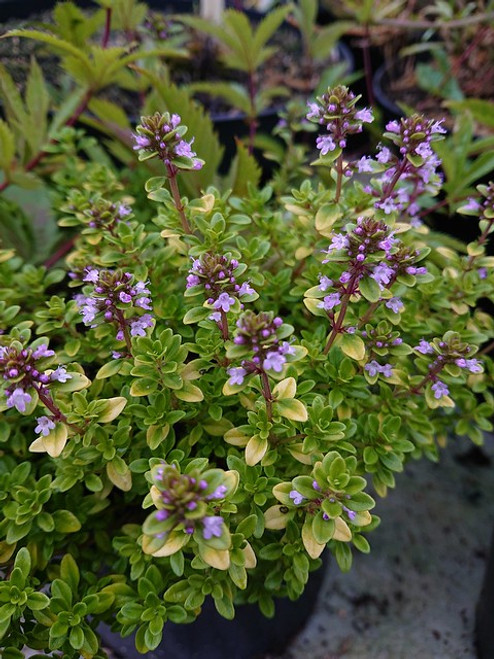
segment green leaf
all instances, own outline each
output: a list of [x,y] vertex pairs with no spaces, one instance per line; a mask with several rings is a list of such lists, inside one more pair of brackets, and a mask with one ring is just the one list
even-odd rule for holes
[[71,533],[76,532],[81,529],[81,524],[79,520],[75,515],[75,514],[68,510],[58,510],[52,513],[55,524],[55,530],[61,533]]
[[183,324],[195,324],[205,319],[212,313],[211,309],[205,308],[207,307],[195,307],[189,310],[185,315],[183,319]]
[[134,397],[139,397],[149,395],[155,392],[158,386],[158,384],[156,380],[149,378],[142,378],[144,379],[135,380],[132,384],[130,390],[130,395]]
[[381,290],[378,283],[371,277],[367,276],[362,278],[359,282],[359,289],[364,298],[373,303],[379,301],[381,294]]
[[26,547],[22,547],[17,554],[14,565],[14,567],[19,569],[24,581],[28,578],[30,572],[31,566],[31,557],[29,551]]
[[7,123],[0,119],[0,168],[8,172],[10,171],[12,162],[14,160],[15,152],[15,138]]
[[308,417],[307,410],[302,402],[296,399],[283,399],[275,401],[275,409],[283,417],[293,421],[300,422],[307,421]]
[[365,357],[365,344],[363,340],[358,336],[354,334],[349,334],[347,333],[342,335],[340,340],[338,344],[342,351],[349,357],[357,361],[362,361]]
[[75,560],[71,554],[65,554],[61,562],[60,571],[60,575],[63,580],[70,585],[72,592],[76,593],[78,588],[80,577],[79,569]]
[[101,401],[105,403],[103,408],[100,412],[97,419],[99,423],[108,423],[112,421],[122,412],[125,407],[127,403],[127,399],[120,396]]

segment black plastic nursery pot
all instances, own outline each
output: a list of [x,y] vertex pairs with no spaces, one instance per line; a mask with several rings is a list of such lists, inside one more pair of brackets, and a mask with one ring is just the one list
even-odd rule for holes
[[475,632],[477,651],[479,659],[492,659],[494,656],[494,531],[493,533],[489,553],[487,560],[486,569],[479,599],[476,610],[476,617]]
[[[218,614],[210,597],[206,599],[200,615],[193,623],[185,625],[166,623],[161,644],[157,649],[144,655],[149,659],[261,659],[268,653],[279,654],[283,652],[308,621],[315,607],[328,563],[327,551],[324,553],[322,567],[309,575],[309,579],[303,594],[298,600],[276,599],[276,613],[272,619],[265,618],[256,605],[241,605],[235,608],[235,618],[229,621]],[[105,625],[100,625],[98,631],[102,638],[102,645],[111,650],[114,659],[136,659],[141,656],[135,648],[133,635],[124,639],[114,633]]]

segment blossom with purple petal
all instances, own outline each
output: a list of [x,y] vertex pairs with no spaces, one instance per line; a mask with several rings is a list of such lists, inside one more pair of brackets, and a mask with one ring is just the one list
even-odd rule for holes
[[473,373],[482,373],[482,367],[481,363],[478,359],[474,358],[468,359],[463,358],[459,358],[454,361],[460,368],[464,368],[468,370]]
[[229,293],[224,292],[219,295],[218,299],[214,301],[213,306],[216,310],[221,310],[225,312],[225,313],[229,311],[231,307],[236,303],[236,299],[228,294]]
[[424,339],[421,339],[418,346],[415,346],[414,349],[424,355],[434,353],[434,350],[432,346],[429,342]]
[[20,387],[16,387],[12,393],[5,392],[7,396],[6,406],[9,408],[15,407],[19,412],[24,413],[26,410],[26,405],[30,403],[32,399],[31,395],[27,393]]
[[44,436],[48,436],[55,427],[55,423],[50,417],[46,416],[41,416],[36,419],[37,425],[35,428],[35,433],[40,434]]
[[130,333],[132,337],[139,336],[146,336],[146,329],[152,327],[153,323],[153,317],[149,314],[145,314],[137,319],[130,322]]
[[207,516],[202,519],[202,523],[204,528],[202,533],[205,540],[209,540],[213,537],[221,537],[223,530],[223,518],[219,516]]
[[371,123],[374,121],[374,117],[372,112],[370,108],[364,108],[360,110],[358,110],[355,114],[355,119],[362,122],[367,123]]
[[473,212],[477,212],[481,209],[481,205],[476,199],[472,198],[468,198],[467,203],[467,204],[463,206],[461,210]]
[[393,373],[392,372],[392,365],[388,363],[380,366],[380,372],[383,376],[387,378],[392,377]]
[[263,362],[263,368],[266,370],[272,370],[276,372],[281,372],[286,361],[286,359],[284,355],[277,351],[269,351],[266,356]]
[[46,344],[41,344],[41,345],[35,348],[32,355],[35,360],[43,358],[50,357],[55,355],[54,351],[48,348]]
[[393,269],[384,263],[380,263],[375,266],[373,271],[370,276],[378,283],[380,287],[384,287],[386,285],[390,283],[391,279],[395,273]]
[[372,378],[380,373],[381,366],[380,365],[376,360],[372,360],[372,361],[366,364],[364,368],[369,374]]
[[251,287],[249,282],[244,282],[240,287],[237,292],[237,295],[240,296],[247,295],[251,295],[255,293],[255,290]]
[[335,150],[337,146],[331,136],[327,135],[328,136],[321,136],[316,139],[316,146],[321,152],[321,156],[327,155],[328,152]]
[[58,366],[50,375],[50,379],[53,381],[57,381],[61,383],[64,383],[71,379],[72,379],[72,375],[68,373],[64,366]]
[[341,303],[340,293],[336,292],[324,297],[323,301],[319,302],[317,306],[319,308],[323,308],[326,312],[330,310]]
[[234,367],[227,369],[227,373],[230,377],[228,383],[233,386],[236,385],[242,385],[247,374],[247,370],[242,367]]
[[384,164],[388,163],[391,159],[392,158],[392,154],[389,148],[384,146],[380,146],[382,147],[379,147],[379,152],[376,156],[376,160],[381,163]]
[[327,290],[329,288],[333,286],[333,282],[330,278],[325,275],[320,275],[319,278],[320,286],[319,284],[319,289],[323,292]]
[[371,158],[367,156],[362,156],[357,162],[357,171],[360,173],[371,173],[373,170],[372,164],[372,160]]
[[385,306],[393,311],[395,314],[399,313],[404,309],[404,305],[400,298],[396,297],[393,297],[385,302]]
[[228,490],[228,489],[225,485],[221,484],[215,489],[213,493],[212,493],[208,496],[208,500],[219,499],[220,499],[224,498]]
[[434,398],[439,399],[449,394],[449,390],[446,384],[438,380],[438,381],[433,384],[431,388],[434,393]]
[[306,498],[297,491],[298,490],[292,489],[289,494],[289,498],[292,499],[293,503],[296,505],[300,505],[305,499]]

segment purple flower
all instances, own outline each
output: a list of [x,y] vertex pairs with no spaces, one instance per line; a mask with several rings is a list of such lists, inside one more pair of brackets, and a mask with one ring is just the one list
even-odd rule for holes
[[443,134],[447,132],[445,128],[441,125],[443,123],[444,119],[443,119],[439,121],[435,121],[431,126],[430,129],[431,133],[436,133]]
[[294,489],[290,491],[289,495],[290,499],[292,499],[294,504],[296,505],[300,505],[305,499],[305,497],[300,494],[297,490]]
[[234,304],[235,304],[236,300],[235,298],[231,296],[227,293],[223,292],[219,296],[217,300],[213,303],[213,307],[218,310],[222,310],[227,313]]
[[317,103],[313,102],[309,102],[306,106],[310,109],[306,116],[309,120],[314,118],[315,119],[319,119],[320,115],[320,109]]
[[479,267],[477,271],[478,274],[480,279],[484,279],[487,278],[488,273],[486,268],[484,267]]
[[220,323],[222,319],[221,312],[219,311],[215,311],[208,316],[208,319],[218,323]]
[[324,297],[323,301],[319,302],[317,306],[327,311],[331,310],[331,309],[340,304],[341,300],[340,299],[340,293],[336,292]]
[[169,512],[165,509],[161,509],[157,511],[155,516],[156,520],[161,521],[163,521],[167,519],[169,515]]
[[226,486],[222,484],[217,487],[207,498],[211,500],[214,499],[220,499],[224,498],[227,492],[227,488]]
[[242,385],[245,377],[247,373],[246,369],[242,367],[233,367],[228,369],[227,368],[227,373],[230,377],[229,380],[229,384],[233,386],[234,385]]
[[96,268],[92,267],[86,267],[85,270],[85,276],[83,277],[83,281],[86,282],[91,282],[89,283],[97,284],[99,280],[99,272]]
[[250,286],[249,282],[244,282],[240,287],[237,293],[238,296],[249,295],[255,294],[255,290]]
[[424,355],[433,353],[434,351],[433,347],[432,346],[429,342],[424,339],[421,339],[418,346],[415,346],[414,349]]
[[400,131],[400,124],[397,120],[393,120],[389,122],[385,125],[386,131],[396,133],[398,134]]
[[400,210],[400,206],[395,199],[390,196],[383,200],[376,202],[375,206],[383,210],[385,214],[389,214],[395,211]]
[[332,238],[332,242],[328,248],[327,252],[330,253],[330,251],[337,250],[345,249],[349,246],[349,242],[348,237],[340,233],[338,234],[334,234]]
[[434,393],[434,398],[439,399],[449,394],[449,390],[446,384],[438,380],[437,382],[433,384],[431,388]]
[[42,416],[36,419],[37,425],[35,428],[35,433],[41,434],[45,436],[49,435],[51,430],[55,429],[55,424],[53,420],[47,416]]
[[325,291],[333,285],[333,281],[328,277],[325,275],[320,275],[319,279],[320,283],[319,288],[323,293]]
[[189,274],[187,277],[186,282],[187,282],[185,287],[190,288],[199,284],[200,284],[200,279],[197,275],[193,274]]
[[223,529],[223,518],[219,516],[208,516],[203,518],[202,522],[204,527],[203,532],[203,538],[207,540],[211,539],[213,537],[221,537]]
[[394,270],[387,265],[383,263],[378,263],[375,267],[371,275],[370,276],[383,288],[385,285],[390,283],[391,278],[394,274]]
[[135,299],[135,306],[147,310],[152,310],[151,302],[150,298],[146,297],[140,297]]
[[391,159],[392,155],[390,149],[386,147],[380,147],[380,150],[376,157],[376,160],[383,164],[388,163]]
[[132,300],[132,296],[129,294],[123,291],[122,290],[119,294],[119,298],[121,302],[126,303],[130,303]]
[[400,312],[404,307],[404,305],[400,298],[396,297],[394,297],[386,301],[385,306],[393,311],[393,313],[400,313]]
[[322,156],[326,155],[329,151],[335,150],[337,146],[331,136],[327,135],[328,136],[321,136],[316,139],[316,146],[321,152]]
[[130,323],[130,332],[131,336],[146,336],[145,330],[150,327],[152,327],[153,321],[153,317],[149,314],[144,314],[144,315]]
[[367,123],[371,123],[374,121],[374,117],[371,110],[368,108],[364,108],[360,110],[358,110],[355,114],[355,118],[359,121]]
[[482,366],[478,359],[475,358],[469,359],[460,358],[455,360],[456,365],[457,365],[461,368],[465,368],[473,373],[482,373]]
[[366,364],[364,368],[368,372],[371,377],[373,377],[379,374],[381,369],[380,365],[376,360],[372,360],[372,361]]
[[192,151],[191,145],[193,141],[192,139],[190,143],[185,140],[180,140],[175,147],[175,153],[180,156],[192,159],[197,154]]
[[266,370],[272,370],[279,373],[283,370],[283,366],[286,362],[286,358],[280,352],[276,351],[269,351],[266,356],[263,362],[263,368]]
[[64,366],[58,366],[50,375],[50,379],[53,381],[57,381],[61,383],[64,383],[69,380],[72,379],[72,375],[68,373]]
[[415,150],[416,153],[423,158],[426,159],[433,155],[433,152],[428,142],[423,142],[417,146]]
[[463,206],[463,210],[467,211],[476,212],[480,210],[481,206],[481,205],[476,199],[472,198],[468,198],[467,205]]
[[345,506],[342,506],[343,509],[346,513],[351,522],[352,521],[354,520],[356,516],[356,512],[351,510]]
[[133,147],[134,150],[138,150],[150,146],[150,142],[149,138],[137,134],[133,134],[132,136],[136,143]]
[[283,341],[279,348],[279,352],[284,355],[293,355],[296,353],[295,349],[289,342],[285,341]]
[[36,348],[33,352],[33,357],[35,360],[46,357],[50,357],[55,355],[54,351],[48,348],[46,344],[42,344]]
[[19,412],[24,413],[26,410],[26,405],[30,403],[33,398],[21,388],[17,386],[10,395],[6,393],[8,397],[6,403],[8,408],[15,407]]
[[392,377],[393,373],[392,372],[392,365],[388,363],[381,366],[380,367],[380,372],[383,376],[387,378]]
[[358,160],[357,165],[357,169],[359,173],[364,173],[371,172],[373,171],[372,164],[372,159],[369,157],[363,156]]

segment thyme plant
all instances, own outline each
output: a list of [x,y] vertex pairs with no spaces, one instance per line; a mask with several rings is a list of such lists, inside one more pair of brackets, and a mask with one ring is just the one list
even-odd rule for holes
[[166,622],[191,623],[210,596],[220,614],[231,620],[237,605],[250,602],[272,617],[277,597],[297,598],[327,547],[342,570],[349,570],[355,552],[369,552],[371,533],[379,522],[379,498],[396,485],[407,461],[425,457],[437,461],[440,449],[461,434],[481,445],[484,431],[491,431],[494,322],[480,302],[494,293],[494,261],[485,251],[494,223],[494,183],[484,184],[457,209],[479,223],[479,238],[458,251],[429,229],[423,220],[444,184],[435,147],[445,135],[441,123],[414,116],[389,123],[376,153],[352,160],[346,144],[374,117],[346,87],[335,87],[309,104],[308,116],[319,132],[310,177],[276,197],[271,186],[246,185],[240,194],[208,187],[195,199],[183,195],[184,181],[209,155],[196,152],[180,116],[164,111],[142,117],[133,138],[139,159],[151,159],[161,173],[146,182],[146,194],[132,197],[111,173],[91,162],[82,167],[61,209],[60,224],[77,230],[64,265],[55,269],[27,267],[12,249],[0,252],[0,306],[0,450],[0,635],[10,657],[22,657],[24,647],[71,657],[104,657],[97,632],[102,621],[125,636],[135,633],[136,650],[143,653],[158,647]]

